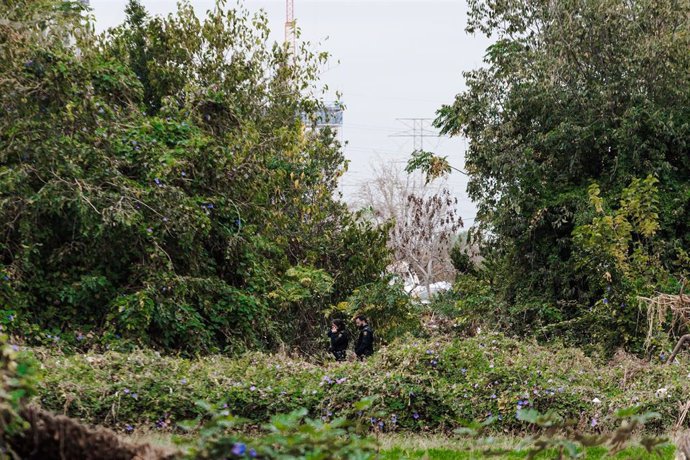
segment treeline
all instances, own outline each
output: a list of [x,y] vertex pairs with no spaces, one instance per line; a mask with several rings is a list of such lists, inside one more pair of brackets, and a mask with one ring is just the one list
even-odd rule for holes
[[[620,0],[510,1],[496,2],[470,1],[467,31],[482,33],[493,38],[482,67],[464,74],[467,89],[456,96],[455,102],[441,108],[435,125],[445,133],[465,136],[469,141],[464,167],[469,177],[468,194],[478,205],[477,227],[473,233],[484,260],[479,273],[465,261],[459,265],[468,274],[460,280],[460,316],[514,333],[561,339],[611,352],[620,346],[652,350],[670,335],[688,332],[686,301],[680,294],[690,271],[690,58],[690,3],[675,0],[626,2]],[[434,175],[450,171],[453,161],[418,152],[409,164]],[[659,294],[668,294],[663,303],[654,301]]]
[[303,49],[291,57],[283,46],[269,42],[266,16],[223,7],[221,2],[200,19],[187,1],[181,3],[177,12],[166,17],[151,17],[137,0],[128,3],[126,23],[99,36],[93,33],[93,21],[79,1],[13,0],[0,4],[0,190],[0,324],[30,341],[79,341],[102,337],[193,353],[211,351],[240,352],[246,349],[270,349],[282,345],[307,347],[324,320],[323,308],[346,299],[356,287],[377,280],[386,265],[385,232],[358,219],[337,197],[336,186],[347,165],[333,131],[313,127],[322,105],[315,76],[327,55]]

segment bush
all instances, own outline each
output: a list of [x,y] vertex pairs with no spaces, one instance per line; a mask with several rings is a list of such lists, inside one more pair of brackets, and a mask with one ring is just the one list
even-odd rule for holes
[[[115,352],[68,356],[43,350],[36,351],[46,369],[39,393],[42,406],[93,423],[98,423],[122,430],[128,425],[138,429],[171,429],[177,422],[205,415],[194,402],[201,401],[225,407],[230,413],[258,426],[268,422],[273,415],[306,408],[310,417],[327,421],[342,417],[364,423],[373,430],[392,431],[446,430],[459,427],[459,420],[481,420],[496,416],[493,430],[520,430],[525,426],[515,417],[518,409],[553,410],[585,427],[596,418],[597,430],[614,428],[614,411],[634,403],[643,411],[653,410],[661,416],[647,427],[651,430],[667,430],[677,421],[679,402],[690,399],[686,368],[645,362],[623,355],[605,365],[598,365],[579,350],[512,340],[497,334],[482,334],[469,339],[416,340],[411,337],[403,338],[382,349],[366,362],[318,365],[280,355],[247,354],[239,360],[214,355],[194,360],[161,356],[149,351],[139,351],[126,355]],[[369,409],[357,409],[356,403],[364,397],[373,398]]]
[[[210,460],[246,457],[269,459],[292,458],[341,458],[366,460],[375,457],[374,443],[372,439],[359,437],[349,428],[346,420],[342,418],[327,422],[305,418],[307,411],[303,409],[280,415],[274,416],[268,424],[263,427],[264,431],[260,436],[249,436],[233,430],[241,427],[242,421],[230,415],[226,409],[213,409],[209,407],[211,418],[202,427],[197,438],[191,443],[182,443],[184,450],[183,458],[191,460]],[[189,427],[196,427],[194,423]]]

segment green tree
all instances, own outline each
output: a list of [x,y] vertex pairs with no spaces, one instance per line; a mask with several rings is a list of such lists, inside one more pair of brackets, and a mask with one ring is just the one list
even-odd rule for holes
[[[129,4],[125,24],[97,38],[79,2],[19,0],[0,5],[0,57],[5,64],[0,69],[0,268],[0,306],[14,318],[13,327],[27,332],[33,324],[65,337],[88,331],[115,333],[137,343],[193,352],[269,347],[310,336],[325,304],[346,298],[356,285],[376,280],[385,266],[385,233],[360,222],[337,198],[336,186],[347,165],[332,131],[317,129],[301,120],[313,119],[322,105],[315,76],[327,55],[314,53],[306,46],[291,60],[282,46],[268,42],[267,18],[262,13],[252,16],[242,9],[226,9],[221,1],[203,18],[198,18],[189,3],[181,2],[178,11],[165,17],[150,17],[136,1]],[[311,291],[293,301],[289,313],[281,315],[284,302],[267,294],[281,291],[297,269],[322,274],[333,287]],[[368,253],[380,256],[372,261],[361,255]]]
[[[687,154],[690,136],[690,3],[676,0],[646,0],[631,2],[616,0],[517,1],[470,0],[468,30],[496,38],[487,51],[484,67],[465,73],[467,89],[440,110],[436,124],[445,133],[469,138],[465,168],[470,177],[468,194],[478,205],[478,220],[486,238],[482,254],[493,259],[493,284],[507,304],[504,314],[515,331],[529,331],[541,324],[569,321],[580,317],[604,295],[597,271],[582,271],[578,265],[572,232],[578,225],[590,222],[588,187],[595,180],[603,198],[616,202],[633,179],[653,174],[658,180],[659,229],[656,234],[662,265],[673,267],[678,249],[690,245],[690,158]],[[586,326],[575,334],[587,342]],[[622,252],[634,252],[632,244]]]

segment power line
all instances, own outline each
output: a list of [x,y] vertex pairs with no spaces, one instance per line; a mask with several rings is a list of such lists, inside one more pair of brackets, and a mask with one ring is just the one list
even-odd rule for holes
[[421,151],[424,147],[424,137],[440,137],[440,135],[434,131],[426,129],[425,126],[432,118],[397,118],[396,120],[409,128],[408,130],[391,135],[389,137],[413,137],[413,145],[414,151]]

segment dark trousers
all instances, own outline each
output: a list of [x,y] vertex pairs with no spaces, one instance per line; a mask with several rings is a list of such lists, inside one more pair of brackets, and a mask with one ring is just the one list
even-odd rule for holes
[[335,350],[332,352],[334,356],[336,361],[345,361],[346,359],[346,350]]

